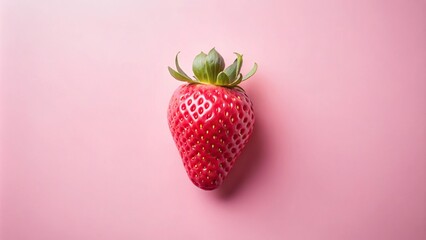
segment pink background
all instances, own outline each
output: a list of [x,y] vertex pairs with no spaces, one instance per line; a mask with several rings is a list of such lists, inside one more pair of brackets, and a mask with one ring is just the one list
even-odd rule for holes
[[[426,2],[397,0],[331,1],[189,1],[96,1],[2,0],[0,8],[1,124],[0,207],[1,240],[136,239],[226,239],[413,240],[426,240]],[[188,71],[194,56],[201,50],[207,51],[215,45],[229,63],[233,61],[233,50],[245,55],[245,73],[255,60],[260,66],[255,77],[242,85],[254,102],[257,119],[255,132],[251,142],[224,186],[217,191],[205,192],[194,187],[187,177],[167,125],[166,110],[170,96],[179,84],[168,75],[167,66],[173,64],[174,55],[180,50],[183,67]]]

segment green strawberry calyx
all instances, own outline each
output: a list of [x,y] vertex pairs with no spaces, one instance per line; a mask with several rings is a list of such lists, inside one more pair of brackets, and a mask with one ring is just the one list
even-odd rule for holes
[[192,68],[194,75],[194,79],[191,78],[180,68],[178,60],[179,51],[175,58],[175,63],[177,71],[168,66],[169,72],[175,79],[189,83],[209,84],[226,87],[234,87],[254,75],[257,70],[257,65],[255,62],[253,67],[244,77],[240,72],[243,60],[243,56],[239,53],[235,53],[237,57],[233,63],[226,68],[225,67],[225,63],[223,58],[213,47],[208,54],[202,52],[196,56],[193,62]]

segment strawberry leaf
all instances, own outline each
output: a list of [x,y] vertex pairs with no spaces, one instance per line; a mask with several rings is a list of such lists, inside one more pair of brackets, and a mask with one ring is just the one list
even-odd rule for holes
[[234,82],[237,78],[241,69],[243,58],[242,60],[242,55],[235,53],[237,56],[237,57],[231,65],[227,67],[224,71],[228,76],[230,80],[230,82]]
[[234,64],[232,64],[225,69],[224,71],[229,78],[230,81],[232,82],[236,79],[237,75],[237,74],[236,70],[237,72],[238,60],[239,58],[237,57],[233,63]]
[[197,82],[188,77],[183,75],[180,73],[176,71],[170,67],[168,67],[169,72],[172,76],[173,77],[178,80],[181,81],[192,83],[193,83]]
[[179,65],[178,58],[178,56],[180,52],[179,51],[176,55],[175,59],[175,63],[177,71],[182,75],[188,78],[190,78],[181,68]]
[[209,82],[214,84],[218,75],[225,67],[225,63],[223,57],[214,49],[216,48],[212,48],[209,52],[206,58],[206,71]]
[[222,86],[224,86],[228,84],[229,82],[229,78],[223,71],[218,74],[216,84]]
[[243,56],[240,54],[235,52],[233,53],[237,55],[237,64],[236,69],[235,78],[237,78],[239,73],[240,73],[243,62]]
[[192,65],[193,72],[196,78],[201,82],[207,80],[207,75],[205,71],[206,60],[206,56],[208,56],[203,52],[202,52],[196,56],[193,62],[193,67]]
[[257,63],[254,63],[254,65],[252,69],[251,69],[249,73],[246,74],[242,80],[243,81],[247,80],[249,78],[255,74],[257,70]]
[[232,82],[229,86],[233,87],[238,85],[238,84],[242,82],[242,74],[240,74],[242,73],[238,74],[238,76],[236,80]]

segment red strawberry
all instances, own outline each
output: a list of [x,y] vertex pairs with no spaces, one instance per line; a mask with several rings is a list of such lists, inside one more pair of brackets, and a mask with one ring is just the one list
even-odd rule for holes
[[236,53],[237,57],[233,64],[226,68],[222,56],[213,48],[207,55],[203,52],[197,55],[193,63],[193,69],[195,80],[188,77],[179,66],[177,56],[175,60],[177,72],[169,67],[170,74],[178,80],[189,83],[179,87],[174,93],[171,99],[168,110],[168,121],[170,129],[183,161],[186,170],[189,177],[195,185],[205,190],[211,190],[220,186],[229,172],[248,141],[253,131],[254,121],[254,115],[252,103],[243,89],[236,85],[252,76],[257,71],[257,63],[244,78],[240,73],[242,62],[242,55]]

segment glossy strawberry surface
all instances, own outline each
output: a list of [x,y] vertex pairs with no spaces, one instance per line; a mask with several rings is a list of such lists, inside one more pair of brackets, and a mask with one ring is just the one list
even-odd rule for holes
[[168,123],[174,140],[182,158],[184,166],[189,177],[194,184],[199,187],[206,190],[211,190],[220,186],[232,168],[236,160],[247,143],[252,133],[255,120],[252,103],[243,89],[239,87],[230,88],[206,84],[186,84],[179,87],[174,93],[170,101],[168,112]]

